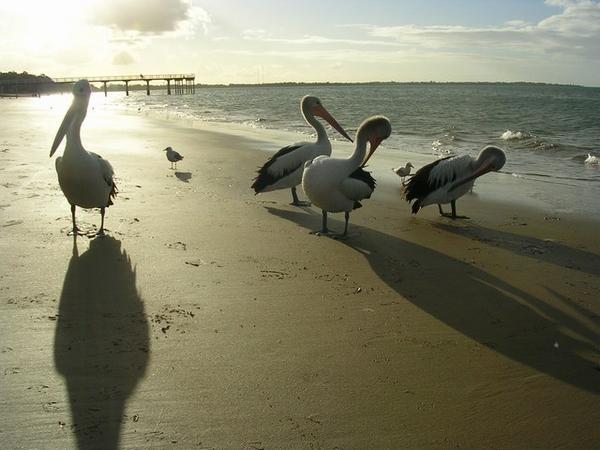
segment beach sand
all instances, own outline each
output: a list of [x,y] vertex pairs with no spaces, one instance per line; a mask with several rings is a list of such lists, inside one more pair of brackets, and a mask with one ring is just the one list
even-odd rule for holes
[[[120,193],[106,215],[107,238],[69,238],[70,212],[47,154],[65,109],[41,107],[34,99],[0,99],[3,123],[0,138],[0,351],[2,406],[0,437],[4,448],[194,448],[269,449],[292,448],[597,448],[600,444],[600,280],[600,243],[595,222],[515,205],[490,202],[479,194],[458,201],[459,212],[473,217],[463,222],[439,217],[433,206],[412,217],[395,184],[382,184],[351,218],[349,239],[337,240],[308,234],[321,225],[317,208],[293,208],[288,190],[255,196],[249,187],[255,171],[268,155],[260,149],[281,147],[289,142],[263,142],[238,135],[189,128],[184,123],[137,115],[90,111],[83,127],[83,144],[113,163]],[[86,230],[100,224],[99,212],[78,210],[77,219]],[[173,171],[161,150],[169,145],[186,157]],[[343,214],[330,216],[331,228],[343,230]]]

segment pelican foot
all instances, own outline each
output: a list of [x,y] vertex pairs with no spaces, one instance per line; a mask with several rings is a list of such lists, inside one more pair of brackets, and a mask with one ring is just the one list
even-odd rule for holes
[[311,202],[305,201],[294,201],[296,202],[291,202],[290,205],[300,207],[309,207],[312,205]]
[[444,217],[446,217],[454,220],[455,219],[470,219],[470,217],[469,216],[457,215],[453,215],[450,213],[442,213],[444,214],[440,214]]
[[328,237],[334,239],[339,239],[340,235],[328,229],[323,230],[313,231],[312,231],[308,233],[317,236],[323,236]]
[[87,233],[82,231],[78,228],[76,227],[67,233],[67,236],[86,236],[87,234]]

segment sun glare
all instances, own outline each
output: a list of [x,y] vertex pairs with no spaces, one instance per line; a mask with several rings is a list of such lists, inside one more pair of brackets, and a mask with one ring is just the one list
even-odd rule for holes
[[85,16],[92,2],[88,1],[66,0],[54,0],[50,2],[42,0],[26,0],[19,3],[18,12],[24,25],[22,29],[22,42],[26,50],[32,52],[42,52],[62,50],[78,40],[78,35],[86,25]]

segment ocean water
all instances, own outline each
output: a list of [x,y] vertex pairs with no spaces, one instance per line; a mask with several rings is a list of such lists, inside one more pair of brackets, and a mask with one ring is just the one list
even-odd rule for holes
[[[128,97],[118,93],[110,93],[106,99],[100,94],[95,94],[97,102],[103,101],[106,106],[142,113],[203,122],[232,125],[254,131],[275,130],[293,135],[282,139],[281,146],[312,137],[313,131],[300,116],[299,103],[302,96],[310,94],[320,97],[325,106],[352,136],[364,118],[381,113],[392,122],[393,134],[369,163],[371,167],[380,168],[374,176],[390,181],[394,176],[389,169],[409,161],[418,167],[441,156],[467,154],[476,155],[483,146],[491,144],[501,147],[507,153],[507,162],[500,174],[486,175],[478,181],[476,190],[505,198],[536,201],[548,209],[563,213],[573,212],[600,217],[600,88],[527,84],[419,83],[408,84],[218,87],[199,87],[194,95],[167,95],[162,91],[152,91],[149,97],[143,91],[135,91]],[[337,146],[349,152],[350,146],[334,142],[334,154]],[[344,139],[332,130],[330,135],[339,142]]]

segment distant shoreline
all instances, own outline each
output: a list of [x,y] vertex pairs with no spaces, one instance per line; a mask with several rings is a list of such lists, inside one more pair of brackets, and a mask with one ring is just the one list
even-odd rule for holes
[[[242,88],[246,87],[250,88],[291,87],[354,86],[421,86],[428,85],[437,86],[441,85],[452,86],[521,86],[544,87],[555,87],[581,89],[600,89],[600,87],[578,85],[574,84],[558,84],[538,82],[457,82],[453,81],[445,82],[420,82],[416,81],[410,82],[398,82],[394,81],[378,82],[375,81],[371,82],[289,82],[267,83],[244,83],[212,84],[196,83],[194,87],[199,89],[214,88]],[[124,84],[113,83],[107,85],[107,92],[125,92]],[[167,84],[150,85],[150,92],[159,91],[167,91]],[[146,91],[146,86],[141,84],[129,84],[129,91]],[[94,86],[92,82],[92,88],[94,92],[103,92],[103,89]],[[66,93],[68,90],[57,92],[42,93],[42,95],[50,95],[56,93]]]

